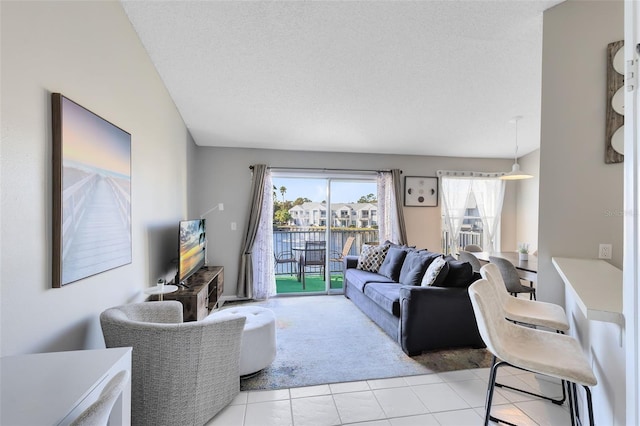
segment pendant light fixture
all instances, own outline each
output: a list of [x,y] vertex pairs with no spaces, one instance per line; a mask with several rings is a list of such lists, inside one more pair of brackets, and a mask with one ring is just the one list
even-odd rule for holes
[[518,142],[518,121],[524,117],[521,116],[515,116],[510,122],[515,122],[515,146],[514,163],[510,172],[506,173],[499,178],[505,180],[518,180],[532,178],[533,176],[525,173],[521,171],[517,160]]

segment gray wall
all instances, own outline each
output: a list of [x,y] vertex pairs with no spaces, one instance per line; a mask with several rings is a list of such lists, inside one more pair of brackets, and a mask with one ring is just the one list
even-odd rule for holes
[[[186,153],[188,145],[193,143],[180,116],[118,2],[2,2],[1,7],[1,111],[2,115],[1,172],[1,278],[0,302],[2,330],[0,355],[7,355],[34,352],[104,347],[98,320],[99,313],[107,307],[144,299],[143,290],[164,274],[171,274],[170,261],[177,251],[177,221],[186,215],[187,183]],[[132,134],[132,263],[57,289],[51,289],[51,175],[51,131],[50,92],[59,92]]]
[[540,163],[539,260],[539,299],[563,304],[563,283],[551,263],[551,256],[597,258],[599,243],[613,243],[613,264],[621,269],[623,254],[623,226],[621,213],[623,209],[623,164],[604,164],[604,149],[606,94],[606,52],[607,44],[624,38],[623,28],[624,8],[622,1],[567,1],[545,12],[543,36],[542,106]]
[[[218,203],[224,203],[224,212],[214,211],[207,215],[208,253],[210,264],[225,266],[225,296],[234,296],[236,291],[240,246],[246,225],[251,179],[249,165],[261,163],[274,167],[365,169],[370,170],[400,168],[405,176],[435,176],[437,170],[509,171],[513,160],[389,155],[332,153],[199,147],[196,159],[196,177],[194,186],[190,188],[191,203],[190,217],[197,217]],[[409,244],[440,251],[441,215],[440,206],[435,208],[415,207],[405,207],[404,211],[408,232]],[[507,184],[503,211],[502,238],[503,249],[515,250],[516,246],[516,214],[515,181]],[[237,231],[231,231],[231,222],[237,222]]]

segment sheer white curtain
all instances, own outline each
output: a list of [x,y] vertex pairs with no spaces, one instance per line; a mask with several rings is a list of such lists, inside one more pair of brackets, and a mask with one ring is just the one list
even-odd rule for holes
[[497,231],[500,220],[504,197],[505,185],[505,181],[496,178],[490,179],[476,179],[472,180],[472,191],[475,197],[478,209],[483,222],[484,231],[487,238],[483,248],[486,251],[499,251],[499,241],[496,240]]
[[253,299],[266,299],[276,294],[276,285],[274,268],[273,239],[273,193],[271,171],[267,169],[265,175],[263,192],[262,211],[260,218],[252,252],[253,268]]
[[378,211],[379,241],[383,242],[387,240],[399,244],[407,244],[406,230],[402,207],[397,201],[401,197],[400,192],[400,171],[396,169],[389,172],[383,171],[377,173]]
[[391,213],[394,209],[391,208],[392,202],[392,189],[391,173],[379,172],[377,179],[378,205],[378,226],[379,240],[382,242],[386,240],[393,241],[394,228],[393,226],[394,220]]
[[442,176],[441,181],[443,208],[443,212],[445,220],[445,226],[450,236],[449,240],[450,244],[449,250],[451,254],[457,252],[460,230],[462,225],[472,185],[472,180],[467,178],[461,178]]

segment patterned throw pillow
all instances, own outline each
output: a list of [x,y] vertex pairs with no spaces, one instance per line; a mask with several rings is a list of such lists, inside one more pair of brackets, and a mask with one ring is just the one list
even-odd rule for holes
[[421,282],[421,286],[438,286],[445,280],[448,270],[448,264],[443,257],[438,257],[431,262],[425,273]]
[[388,245],[364,245],[358,260],[357,269],[373,272],[377,273],[379,269],[385,258],[390,246]]

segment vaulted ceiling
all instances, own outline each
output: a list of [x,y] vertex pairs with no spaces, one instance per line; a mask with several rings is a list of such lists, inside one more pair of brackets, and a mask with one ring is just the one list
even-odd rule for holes
[[518,157],[539,148],[540,128],[542,34],[543,11],[561,1],[492,0],[400,1],[122,1],[122,5],[197,144],[204,146],[448,156],[510,158],[515,154],[516,128],[509,120],[518,115]]

